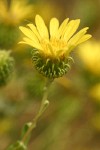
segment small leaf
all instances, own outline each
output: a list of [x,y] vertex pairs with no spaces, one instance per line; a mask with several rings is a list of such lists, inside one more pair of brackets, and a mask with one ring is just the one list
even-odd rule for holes
[[10,146],[7,150],[27,150],[27,148],[24,144],[23,142],[19,141],[16,142],[16,143]]
[[[29,122],[25,124],[22,130],[21,136],[21,140],[22,139],[30,127],[31,127],[32,123],[33,122]],[[25,142],[26,146],[27,145],[31,135],[31,132]]]

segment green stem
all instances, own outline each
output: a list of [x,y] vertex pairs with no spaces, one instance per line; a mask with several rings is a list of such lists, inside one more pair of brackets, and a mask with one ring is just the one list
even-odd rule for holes
[[49,104],[49,101],[47,100],[49,87],[51,85],[52,81],[49,79],[47,79],[46,84],[44,88],[44,92],[41,104],[40,108],[35,118],[33,119],[32,124],[28,130],[23,137],[21,141],[24,143],[25,143],[25,142],[32,130],[36,127],[37,123],[37,122],[39,118],[43,113],[46,109]]

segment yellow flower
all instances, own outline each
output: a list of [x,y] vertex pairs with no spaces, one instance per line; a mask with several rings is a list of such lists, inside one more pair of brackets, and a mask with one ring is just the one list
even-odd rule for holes
[[[41,57],[45,59],[50,59],[47,61],[41,63],[48,63],[48,61],[50,62],[51,60],[56,64],[60,67],[59,68],[63,65],[59,66],[62,62],[65,62],[65,64],[68,64],[67,58],[68,60],[69,54],[76,46],[92,37],[90,36],[92,35],[86,33],[88,29],[88,27],[84,28],[81,30],[76,34],[75,33],[78,28],[80,23],[80,19],[73,20],[69,21],[69,18],[65,19],[60,26],[57,18],[53,18],[50,20],[49,29],[49,31],[44,21],[41,16],[37,15],[36,15],[35,19],[35,23],[36,25],[30,23],[26,25],[28,26],[26,27],[19,26],[21,27],[19,27],[21,31],[27,36],[22,39],[24,40],[19,43],[27,44],[31,46],[37,50],[38,56],[39,57]],[[50,67],[50,64],[48,64],[49,69],[47,72],[51,73],[51,76],[55,74],[59,72],[59,71],[55,70],[57,71],[55,73],[52,71],[56,69],[54,69],[54,64],[52,67],[52,64],[50,69],[49,65]],[[65,66],[63,66],[62,75],[65,74],[64,69]],[[58,65],[57,61],[56,60],[58,60],[60,61]],[[35,54],[35,62],[37,58]],[[39,68],[40,62],[37,68]],[[46,66],[44,68],[48,69]],[[57,70],[57,66],[55,67]],[[42,65],[41,67],[43,67]]]
[[20,23],[23,19],[27,18],[33,11],[33,7],[32,5],[28,5],[27,0],[11,0],[9,5],[8,6],[7,1],[1,0],[0,1],[0,20],[5,23],[7,24],[11,24],[15,25]]
[[91,40],[79,46],[79,50],[78,53],[83,62],[85,66],[85,68],[86,68],[92,72],[93,73],[97,75],[100,75],[100,42],[93,40]]
[[81,43],[87,40],[92,36],[88,34],[86,34],[88,27],[84,28],[78,32],[78,33],[73,36],[73,35],[76,31],[78,28],[80,23],[80,19],[72,20],[70,22],[68,18],[64,20],[62,24],[59,27],[59,20],[58,22],[57,18],[52,18],[50,21],[49,32],[48,30],[44,22],[44,21],[41,16],[37,15],[36,14],[35,20],[36,26],[32,24],[30,24],[26,25],[30,28],[22,27],[20,27],[20,30],[26,35],[25,39],[24,37],[22,42],[19,43],[24,43],[29,45],[39,50],[39,52],[44,54],[47,57],[55,58],[65,55],[63,56],[68,56],[69,54],[72,50],[74,48]]

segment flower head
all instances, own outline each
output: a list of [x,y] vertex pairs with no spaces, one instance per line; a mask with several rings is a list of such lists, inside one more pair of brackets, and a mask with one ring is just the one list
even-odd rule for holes
[[59,25],[59,22],[57,18],[53,18],[50,20],[49,29],[49,31],[44,21],[41,16],[37,15],[36,15],[35,19],[35,23],[36,25],[29,23],[31,24],[27,24],[27,27],[22,27],[21,25],[20,29],[25,35],[26,37],[23,38],[23,41],[19,42],[22,43],[27,44],[33,47],[34,48],[33,53],[33,60],[35,64],[35,66],[40,72],[46,76],[51,77],[57,77],[61,76],[66,73],[69,67],[70,67],[68,63],[69,57],[70,52],[78,45],[83,42],[89,39],[91,36],[90,34],[86,34],[88,27],[84,28],[81,30],[76,34],[75,33],[78,28],[80,23],[80,19],[72,20],[70,22],[68,18],[63,21],[61,25]]
[[33,10],[33,6],[32,5],[28,5],[27,0],[11,0],[9,6],[6,1],[2,0],[0,0],[0,19],[1,21],[7,23],[5,24],[10,24],[15,25],[20,23],[20,21],[21,21],[27,17],[31,14]]
[[12,56],[10,56],[11,51],[1,50],[0,51],[0,86],[5,85],[7,82],[14,68],[14,60]]

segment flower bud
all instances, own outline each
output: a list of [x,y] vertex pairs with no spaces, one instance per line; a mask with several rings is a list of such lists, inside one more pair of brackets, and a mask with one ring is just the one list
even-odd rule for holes
[[13,70],[14,66],[14,61],[13,57],[10,56],[10,51],[0,50],[0,86],[5,85],[7,82]]

